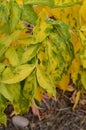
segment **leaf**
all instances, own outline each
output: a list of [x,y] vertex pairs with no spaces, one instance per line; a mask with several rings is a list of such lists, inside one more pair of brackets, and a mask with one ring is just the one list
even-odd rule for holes
[[65,7],[72,6],[76,4],[80,4],[81,2],[81,0],[63,0],[65,1],[59,0],[54,0],[54,5],[57,7],[61,6],[59,7]]
[[64,22],[60,20],[55,20],[51,22],[55,28],[57,30],[59,30],[57,31],[61,33],[59,34],[64,38],[62,39],[69,40],[71,37],[70,29],[69,25]]
[[86,69],[86,48],[85,50],[86,46],[86,26],[82,26],[79,32],[79,34],[81,41],[83,49],[82,50],[80,54],[81,61],[84,69],[85,67]]
[[23,0],[16,0],[17,3],[21,5],[23,4]]
[[34,65],[24,64],[26,65],[21,65],[12,70],[11,68],[6,68],[2,75],[1,79],[0,80],[1,83],[10,84],[16,83],[22,81],[23,80],[28,76],[29,76],[35,67]]
[[11,34],[0,39],[0,57],[3,55],[13,41],[15,41],[19,38],[21,31],[22,30],[17,30]]
[[0,64],[0,75],[1,73],[5,68],[5,64],[1,63]]
[[32,74],[28,76],[25,82],[24,88],[23,89],[23,93],[24,97],[28,100],[28,104],[29,106],[32,101],[34,97],[34,93],[37,86],[36,85],[36,79],[34,71]]
[[5,84],[7,85],[3,84],[0,84],[0,94],[4,95],[2,96],[4,97],[13,103],[14,102],[18,100],[20,95],[20,84],[13,84],[9,85]]
[[81,81],[85,89],[86,89],[86,71],[83,71],[81,75]]
[[28,46],[26,51],[24,53],[21,60],[22,63],[25,63],[29,61],[34,57],[35,57],[38,52],[38,50],[40,46],[40,44],[35,44],[37,45],[32,45]]
[[18,56],[18,55],[15,48],[10,47],[7,51],[6,50],[5,56],[9,61],[12,66],[14,67],[19,65],[20,63]]
[[35,5],[39,5],[52,6],[54,4],[53,0],[49,1],[51,0],[24,0],[25,5],[26,4]]
[[80,14],[83,20],[86,22],[85,11],[86,13],[86,0],[84,0],[82,5],[80,9]]
[[72,80],[74,81],[72,82],[76,84],[78,77],[78,76],[81,72],[81,67],[80,69],[81,63],[80,58],[78,54],[73,61],[69,71],[70,71]]
[[68,85],[70,81],[70,75],[66,74],[65,76],[64,74],[58,84],[58,87],[64,91],[64,92],[68,90],[67,87],[68,89]]
[[47,7],[43,6],[35,6],[34,8],[37,13],[39,13],[44,9],[45,9],[46,15],[47,16],[51,18],[53,18],[57,20],[60,20],[70,25],[71,28],[75,29],[79,29],[81,25],[79,24],[81,24],[79,11],[81,6],[76,4],[76,5],[64,8],[57,8],[59,7],[55,8],[51,8],[46,6]]
[[37,21],[36,22],[36,26],[34,28],[33,32],[34,38],[33,36],[35,43],[39,43],[43,41],[49,34],[51,29],[52,29],[52,26],[47,22],[46,15],[44,11],[42,11],[39,15]]
[[5,126],[7,122],[7,118],[5,114],[4,113],[0,113],[0,123],[4,124]]
[[63,57],[59,50],[57,49],[56,45],[52,43],[53,40],[54,39],[50,38],[52,40],[51,43],[48,39],[47,42],[47,49],[48,61],[47,65],[48,63],[47,67],[48,71],[52,78],[55,83],[56,85],[59,80],[60,80],[64,70],[65,64],[64,58]]
[[84,24],[84,27],[83,25],[79,31],[79,36],[81,40],[83,46],[86,47],[86,26]]
[[7,118],[4,112],[4,111],[7,106],[7,101],[0,93],[0,123],[1,123],[5,125],[6,125],[7,121]]
[[86,49],[85,49],[81,52],[80,56],[82,64],[84,69],[86,69]]
[[73,6],[75,4],[80,4],[81,2],[81,0],[65,0],[63,1],[59,0],[61,1],[57,0],[50,0],[52,1],[46,0],[41,1],[43,0],[24,0],[25,3],[28,4],[26,3],[33,5],[40,5],[45,6],[58,7],[62,7]]
[[81,92],[79,90],[76,94],[76,98],[75,99],[73,109],[72,107],[73,111],[74,111],[79,101]]
[[41,102],[42,98],[43,98],[42,95],[44,91],[43,90],[41,87],[37,86],[34,93],[34,98],[40,102]]
[[10,4],[10,14],[11,14],[10,18],[10,22],[11,32],[14,30],[20,19],[21,13],[21,9],[18,4],[14,1],[13,0]]
[[37,14],[35,13],[33,8],[31,8],[33,7],[28,4],[26,4],[23,6],[22,19],[24,21],[30,23],[35,24],[37,19]]
[[45,73],[41,70],[40,69],[38,66],[37,70],[37,74],[36,72],[37,76],[37,79],[40,86],[41,87],[44,89],[50,94],[56,97],[56,89],[53,82],[52,81],[46,73],[45,71]]

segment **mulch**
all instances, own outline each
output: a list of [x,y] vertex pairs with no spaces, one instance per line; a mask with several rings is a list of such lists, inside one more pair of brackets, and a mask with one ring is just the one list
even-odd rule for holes
[[85,94],[81,96],[80,100],[74,112],[72,109],[73,105],[73,102],[70,101],[72,94],[71,92],[67,92],[63,93],[61,90],[57,89],[57,101],[51,100],[53,99],[47,100],[46,100],[47,102],[50,106],[50,110],[48,110],[46,106],[43,103],[44,108],[40,110],[40,114],[42,119],[41,122],[38,118],[38,117],[33,115],[31,109],[30,110],[28,113],[23,114],[23,116],[27,118],[29,121],[30,122],[27,128],[20,129],[16,127],[12,124],[12,121],[10,117],[8,116],[12,108],[10,107],[12,106],[8,106],[6,110],[6,112],[8,117],[7,126],[2,126],[1,125],[0,130],[86,130],[86,92]]

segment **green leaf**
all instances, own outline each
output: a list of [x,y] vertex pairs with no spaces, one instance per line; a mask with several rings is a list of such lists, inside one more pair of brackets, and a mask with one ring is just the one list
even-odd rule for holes
[[19,37],[21,32],[21,30],[17,30],[11,34],[0,39],[0,59],[1,57],[5,52],[8,48],[12,42],[16,41]]
[[23,65],[19,66],[14,69],[10,68],[6,68],[4,72],[3,71],[2,76],[0,80],[1,83],[10,84],[16,83],[22,81],[23,80],[28,76],[29,76],[35,67],[34,65],[24,64],[26,65]]
[[53,6],[54,2],[53,0],[24,0],[25,5],[26,4],[35,5],[42,5],[49,6]]
[[84,69],[86,69],[86,49],[85,49],[81,52],[80,56],[82,64]]
[[11,14],[10,18],[10,22],[11,32],[14,30],[20,19],[21,13],[21,9],[17,3],[18,2],[12,1],[10,4],[10,16]]
[[55,20],[50,23],[54,26],[54,27],[59,33],[64,40],[69,40],[71,37],[70,29],[69,25],[64,22],[60,20]]
[[1,63],[0,64],[0,74],[5,68],[5,64]]
[[86,89],[86,71],[83,71],[81,75],[81,81],[85,89]]
[[29,23],[35,24],[37,19],[37,14],[35,13],[33,8],[31,8],[33,7],[27,4],[25,6],[24,4],[22,15],[22,20]]
[[74,6],[76,4],[81,4],[82,1],[80,0],[54,0],[54,7],[63,7]]
[[[67,66],[66,67],[70,65],[68,64],[71,64],[72,59],[73,61],[74,56],[74,52],[73,47],[70,41],[69,43],[69,40],[65,40],[59,35],[60,31],[59,33],[52,33],[51,32],[50,37],[52,40],[53,44],[56,44],[53,46],[56,46],[58,52],[60,52],[60,53],[64,59],[65,63],[65,66],[67,63]],[[65,39],[66,39],[66,38],[65,37]]]
[[2,20],[4,20],[5,23],[5,25],[8,19],[8,3],[6,2],[7,3],[2,3],[0,6],[0,12]]
[[[47,67],[49,74],[50,74],[52,78],[56,85],[57,83],[60,79],[61,79],[62,75],[64,72],[65,67],[66,65],[64,57],[62,55],[62,51],[59,50],[59,46],[57,49],[57,46],[54,44],[52,42],[52,45],[49,39],[47,41],[47,48],[48,62],[48,69]],[[53,40],[52,41],[55,39],[49,38]]]
[[0,84],[0,94],[4,95],[2,96],[4,97],[13,103],[14,102],[18,100],[20,96],[20,84],[10,84],[12,85],[4,84]]
[[39,66],[37,69],[37,77],[38,83],[40,86],[41,87],[44,89],[50,94],[56,97],[56,90],[55,86],[53,82],[49,77],[50,76],[45,73],[47,72],[42,72],[44,71],[40,70]]
[[4,113],[0,113],[0,123],[4,124],[5,126],[7,123],[7,118],[5,114]]
[[40,46],[40,44],[35,44],[37,45],[32,45],[28,46],[27,50],[25,51],[22,57],[21,62],[24,63],[28,62],[29,61],[35,56],[36,56],[37,53]]
[[4,111],[7,106],[7,101],[0,93],[0,123],[1,123],[5,125],[6,125],[7,121],[7,118],[4,112]]
[[23,94],[24,96],[28,101],[29,106],[34,97],[34,93],[37,86],[36,85],[36,76],[34,72],[32,74],[28,76],[25,82],[25,83],[23,90]]
[[64,1],[60,0],[24,0],[25,3],[28,4],[26,3],[33,5],[41,5],[55,7],[65,7],[72,6],[76,4],[80,4],[81,2],[81,0],[67,0],[69,1],[65,0]]
[[5,56],[9,61],[12,66],[14,66],[14,67],[19,65],[20,63],[17,52],[16,53],[16,48],[13,48],[11,47],[6,51]]
[[39,43],[43,41],[49,34],[52,28],[52,25],[47,22],[47,20],[46,15],[44,11],[42,11],[39,15],[37,21],[36,22],[36,26],[34,27],[33,34],[33,38],[35,43]]

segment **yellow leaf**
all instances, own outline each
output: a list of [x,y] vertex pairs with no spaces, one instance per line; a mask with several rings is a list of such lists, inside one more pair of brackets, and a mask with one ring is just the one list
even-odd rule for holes
[[81,21],[83,23],[85,23],[86,21],[86,0],[84,0],[84,1],[80,9]]
[[11,84],[19,82],[26,78],[26,77],[30,75],[33,70],[35,66],[34,65],[24,64],[26,65],[21,65],[17,67],[13,70],[11,69],[13,68],[8,67],[10,68],[6,68],[2,75],[2,77],[0,79],[0,83]]
[[42,98],[42,95],[44,91],[43,90],[41,87],[36,87],[35,93],[34,94],[34,98],[40,102],[41,102]]
[[40,86],[41,87],[45,90],[50,94],[55,97],[56,97],[56,89],[54,84],[52,80],[52,78],[51,80],[48,74],[47,76],[47,73],[41,70],[39,66],[37,69],[37,79]]
[[75,101],[74,102],[73,111],[74,111],[78,103],[80,98],[80,93],[82,92],[78,91],[76,95]]
[[39,15],[38,19],[36,23],[36,25],[33,31],[35,41],[38,42],[38,43],[43,41],[49,34],[49,28],[50,30],[52,26],[48,23],[46,21],[46,15],[44,10],[42,10],[42,11]]
[[80,70],[81,62],[80,57],[81,56],[77,55],[72,62],[72,64],[69,71],[70,71],[72,80],[73,80],[73,84],[74,82],[75,84],[78,77],[78,74],[81,73],[81,68]]
[[10,47],[7,51],[6,50],[5,56],[9,61],[12,66],[14,66],[14,67],[19,65],[20,63],[17,53],[15,48]]
[[23,0],[17,0],[15,1],[19,4],[23,4]]
[[67,87],[68,89],[68,85],[70,81],[70,75],[66,74],[65,76],[64,74],[58,84],[59,88],[63,90],[64,91],[68,90]]

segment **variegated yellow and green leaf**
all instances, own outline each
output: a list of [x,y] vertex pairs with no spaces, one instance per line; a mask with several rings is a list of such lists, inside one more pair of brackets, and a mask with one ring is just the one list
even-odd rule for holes
[[34,98],[34,96],[37,85],[36,76],[34,71],[30,76],[29,75],[25,81],[24,87],[23,90],[23,95],[28,101],[28,106],[30,106],[32,101]]
[[20,20],[21,14],[21,9],[17,3],[15,2],[17,1],[12,1],[14,2],[10,2],[10,22],[9,20],[10,28],[11,33],[13,31]]
[[19,82],[23,80],[30,75],[33,70],[34,70],[35,66],[34,65],[24,64],[26,65],[21,65],[15,68],[10,67],[6,68],[2,74],[2,76],[0,78],[0,83],[11,84]]
[[0,59],[1,57],[5,52],[11,44],[11,43],[15,41],[19,38],[21,31],[22,30],[17,30],[11,34],[0,39]]
[[5,124],[5,126],[7,122],[7,118],[5,114],[4,115],[4,111],[7,106],[7,101],[0,93],[0,123]]
[[16,52],[16,49],[11,47],[6,51],[5,56],[9,61],[10,64],[14,67],[19,65],[20,63],[18,55]]
[[23,64],[29,61],[34,57],[37,55],[40,45],[41,44],[35,44],[37,45],[32,45],[28,46],[26,50],[23,54],[22,58],[21,59],[21,63],[23,63]]
[[12,102],[10,103],[13,103],[19,99],[20,95],[20,88],[21,90],[20,84],[9,84],[11,85],[5,84],[0,84],[0,94],[4,96],[2,97],[4,97],[8,100]]
[[55,97],[56,97],[56,89],[55,91],[56,88],[52,80],[52,78],[51,80],[48,74],[47,76],[47,73],[42,71],[42,69],[41,71],[39,66],[37,69],[37,74],[36,72],[38,82],[40,86],[41,87],[50,94]]
[[42,11],[39,15],[37,21],[36,20],[36,25],[33,31],[34,37],[33,37],[35,42],[39,43],[43,41],[49,34],[51,29],[52,29],[52,25],[47,22],[47,20],[46,15],[44,11]]
[[27,4],[34,5],[40,5],[54,7],[62,7],[73,6],[75,4],[80,4],[81,2],[81,0],[63,0],[65,1],[59,0],[50,0],[52,1],[47,0],[41,1],[43,0],[25,0],[23,1]]
[[84,87],[86,90],[86,71],[83,71],[81,75],[81,80]]

